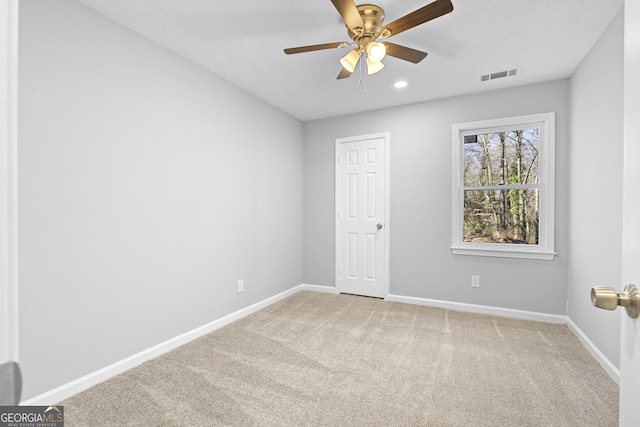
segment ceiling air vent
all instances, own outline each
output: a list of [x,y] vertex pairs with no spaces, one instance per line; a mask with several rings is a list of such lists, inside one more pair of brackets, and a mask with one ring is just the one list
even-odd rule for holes
[[519,68],[515,68],[513,69],[512,69],[501,71],[496,72],[489,74],[482,75],[480,79],[481,82],[484,82],[501,78],[508,77],[516,76],[519,74],[520,70]]

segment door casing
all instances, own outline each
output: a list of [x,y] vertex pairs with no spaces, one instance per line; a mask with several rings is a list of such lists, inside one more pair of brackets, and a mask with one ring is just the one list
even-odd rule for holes
[[0,3],[0,28],[4,29],[0,34],[0,130],[0,182],[0,264],[0,363],[18,360],[18,315],[17,248],[17,112],[18,10],[17,0],[6,0]]

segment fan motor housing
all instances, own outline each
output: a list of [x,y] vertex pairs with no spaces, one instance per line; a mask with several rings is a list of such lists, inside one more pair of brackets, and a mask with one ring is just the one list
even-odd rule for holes
[[371,4],[365,4],[357,6],[357,9],[365,25],[365,27],[362,34],[357,34],[347,27],[348,33],[351,39],[357,42],[357,38],[365,37],[375,39],[378,30],[384,21],[384,10],[378,6]]

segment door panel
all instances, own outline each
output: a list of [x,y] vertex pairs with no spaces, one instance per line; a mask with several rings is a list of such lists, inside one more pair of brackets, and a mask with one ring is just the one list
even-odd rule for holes
[[[625,36],[624,127],[623,206],[623,223],[622,274],[623,284],[633,283],[640,287],[640,138],[640,124],[637,119],[640,115],[640,46],[640,29],[637,24],[640,20],[640,2],[628,0],[625,4]],[[622,318],[621,335],[620,400],[620,427],[640,426],[640,415],[638,411],[640,400],[640,318],[632,319],[621,313]]]
[[337,160],[336,174],[337,226],[337,268],[336,283],[339,292],[379,297],[384,297],[387,289],[386,273],[386,241],[387,231],[385,227],[386,215],[386,172],[385,153],[388,141],[387,134],[336,140]]

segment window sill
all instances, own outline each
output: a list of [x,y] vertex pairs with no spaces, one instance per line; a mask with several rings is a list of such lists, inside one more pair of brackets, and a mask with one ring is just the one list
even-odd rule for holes
[[451,247],[452,254],[456,255],[477,256],[508,258],[530,259],[539,260],[553,260],[556,254],[555,252],[550,252],[537,250],[533,251],[529,250],[515,250],[507,248],[497,247]]

